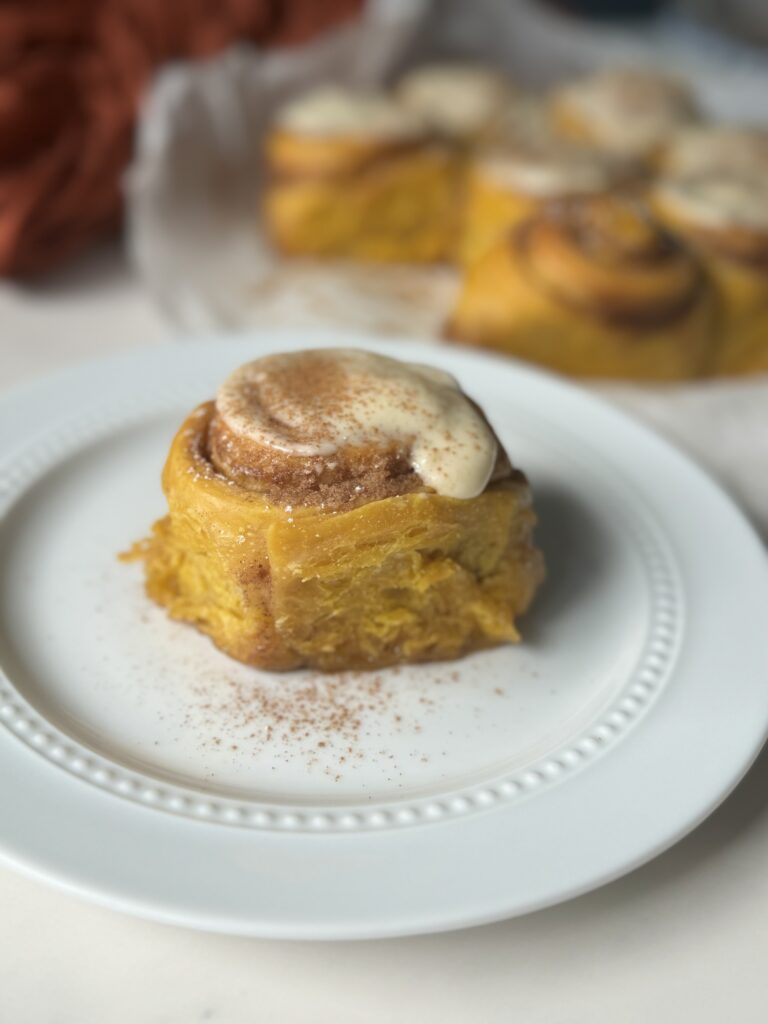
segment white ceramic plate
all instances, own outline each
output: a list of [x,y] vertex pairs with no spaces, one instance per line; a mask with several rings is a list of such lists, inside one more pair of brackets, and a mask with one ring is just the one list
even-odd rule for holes
[[0,852],[21,869],[116,908],[200,928],[263,936],[341,938],[417,933],[489,921],[554,903],[612,879],[660,852],[702,820],[738,781],[762,745],[768,723],[768,651],[765,640],[768,576],[762,547],[734,506],[704,474],[656,437],[584,392],[540,373],[483,355],[412,342],[343,341],[445,366],[482,402],[513,458],[531,476],[550,579],[523,624],[526,642],[449,664],[336,678],[300,673],[269,677],[231,661],[191,628],[171,622],[143,596],[140,568],[115,559],[164,509],[158,478],[170,439],[181,418],[235,366],[266,351],[340,342],[340,336],[271,334],[127,354],[67,371],[3,399],[0,412]]

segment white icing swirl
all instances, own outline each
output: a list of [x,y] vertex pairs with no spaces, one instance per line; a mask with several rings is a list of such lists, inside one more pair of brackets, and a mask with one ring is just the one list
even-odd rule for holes
[[768,130],[724,124],[693,126],[678,131],[666,144],[662,159],[663,169],[667,174],[685,175],[715,168],[731,169],[750,172],[762,167],[763,173],[768,173]]
[[451,136],[461,137],[475,133],[485,127],[501,109],[512,90],[501,74],[486,68],[463,65],[438,64],[421,67],[404,76],[396,87],[396,94],[404,108],[423,118],[430,126]]
[[543,96],[530,94],[515,94],[511,102],[506,103],[483,137],[493,146],[546,146],[562,141],[556,132],[546,100]]
[[348,90],[338,86],[323,86],[295,98],[279,111],[277,122],[281,128],[293,133],[312,136],[329,136],[343,138],[376,137],[399,139],[417,136],[424,131],[424,125],[419,117],[384,94]]
[[595,141],[620,152],[640,154],[661,141],[670,131],[683,122],[691,120],[694,114],[693,105],[689,91],[682,82],[664,75],[638,69],[627,69],[602,72],[565,86],[557,93],[557,101],[566,113],[571,113],[587,123]]
[[536,144],[494,149],[482,154],[477,163],[483,175],[502,187],[535,197],[545,198],[600,193],[629,178],[633,170],[631,163],[596,150],[564,144],[555,140],[542,140]]
[[662,181],[655,190],[655,199],[663,207],[669,210],[673,216],[678,216],[691,223],[713,228],[744,228],[762,231],[768,229],[768,177],[755,173],[746,173],[729,169],[712,169],[712,170]]
[[481,493],[490,479],[496,462],[497,443],[492,430],[449,373],[422,364],[408,363],[357,349],[321,349],[268,356],[239,367],[220,387],[216,401],[217,413],[232,433],[266,447],[293,455],[330,457],[342,447],[397,442],[407,448],[412,466],[426,485],[442,495],[468,499]]

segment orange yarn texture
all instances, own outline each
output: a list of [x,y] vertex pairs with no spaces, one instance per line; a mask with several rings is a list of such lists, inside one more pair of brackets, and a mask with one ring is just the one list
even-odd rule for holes
[[172,59],[205,58],[239,40],[265,47],[297,45],[357,13],[362,0],[178,0],[6,0],[0,6],[0,275],[28,276],[55,266],[119,223],[121,206],[120,177],[131,156],[134,123],[142,93],[155,68]]

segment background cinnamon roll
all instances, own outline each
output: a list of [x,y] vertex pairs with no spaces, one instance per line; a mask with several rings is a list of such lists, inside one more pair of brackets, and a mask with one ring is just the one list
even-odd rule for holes
[[657,215],[695,248],[706,265],[720,295],[722,312],[715,362],[715,373],[730,374],[768,371],[768,174],[755,165],[749,170],[717,168],[660,182],[654,190],[652,199]]
[[491,130],[507,108],[515,103],[516,91],[510,82],[499,72],[487,67],[463,64],[435,64],[422,66],[404,75],[395,86],[394,95],[404,108],[414,113],[435,131],[455,141],[467,143],[475,141]]
[[266,141],[266,158],[269,177],[263,203],[266,224],[274,246],[285,254],[381,261],[433,261],[445,258],[454,244],[458,211],[458,194],[461,169],[453,148],[434,136],[419,116],[383,94],[362,94],[328,86],[295,99],[281,111]]
[[531,539],[535,520],[527,481],[511,464],[487,420],[448,373],[360,351],[329,349],[270,356],[241,367],[221,386],[216,401],[203,404],[189,416],[175,437],[162,475],[169,511],[137,551],[145,563],[147,592],[176,618],[195,624],[226,652],[244,662],[272,670],[306,666],[335,670],[458,657],[474,649],[519,639],[514,619],[527,608],[543,576],[542,560]]
[[564,201],[543,208],[492,247],[468,271],[447,332],[449,337],[493,348],[577,376],[672,380],[698,375],[708,370],[712,350],[714,296],[700,264],[685,246],[660,227],[638,203],[610,197]]
[[580,141],[588,142],[614,152],[641,158],[651,158],[672,130],[697,119],[697,108],[691,91],[680,79],[648,69],[621,68],[605,70],[565,84],[554,91],[551,102],[553,120],[565,136]]
[[542,134],[536,139],[519,139],[504,146],[489,147],[477,153],[469,171],[461,234],[458,249],[460,261],[467,264],[472,262],[495,241],[533,213],[545,202],[583,195],[595,195],[637,188],[642,176],[640,167],[635,161],[610,154],[592,147],[573,144]]

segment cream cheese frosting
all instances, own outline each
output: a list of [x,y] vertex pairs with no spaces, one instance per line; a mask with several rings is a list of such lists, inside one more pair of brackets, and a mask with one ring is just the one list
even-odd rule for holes
[[408,363],[358,349],[319,349],[267,356],[239,367],[220,387],[216,401],[217,414],[232,434],[270,449],[298,456],[331,458],[341,447],[396,442],[407,448],[411,465],[426,486],[447,497],[473,498],[486,488],[496,463],[498,445],[491,427],[450,374],[422,364]]
[[420,117],[384,94],[346,89],[339,86],[323,86],[295,98],[279,111],[277,122],[281,128],[297,134],[339,137],[382,137],[394,139],[411,138],[423,132],[424,126]]
[[502,75],[490,69],[472,66],[446,64],[442,65],[430,65],[414,70],[402,78],[396,88],[396,95],[405,109],[421,117],[432,127],[449,135],[461,137],[475,133],[485,127],[500,110],[511,92],[511,88]]
[[748,173],[725,169],[712,170],[669,179],[660,183],[655,190],[655,199],[674,214],[690,222],[713,228],[751,228],[761,231],[768,229],[768,177],[755,173]]
[[709,125],[691,126],[680,130],[673,135],[665,146],[661,161],[665,172],[673,175],[694,173],[713,168],[725,168],[747,171],[754,171],[761,167],[763,173],[768,173],[768,131],[759,128],[736,125]]
[[570,195],[599,193],[629,178],[634,170],[631,163],[596,150],[564,144],[555,140],[542,141],[536,144],[493,149],[485,152],[477,162],[484,176],[492,180],[498,185],[536,197],[546,198]]
[[582,79],[562,88],[557,95],[561,108],[586,121],[595,141],[610,148],[629,153],[639,153],[659,143],[672,129],[694,117],[693,103],[688,89],[680,80],[639,68],[607,71]]

